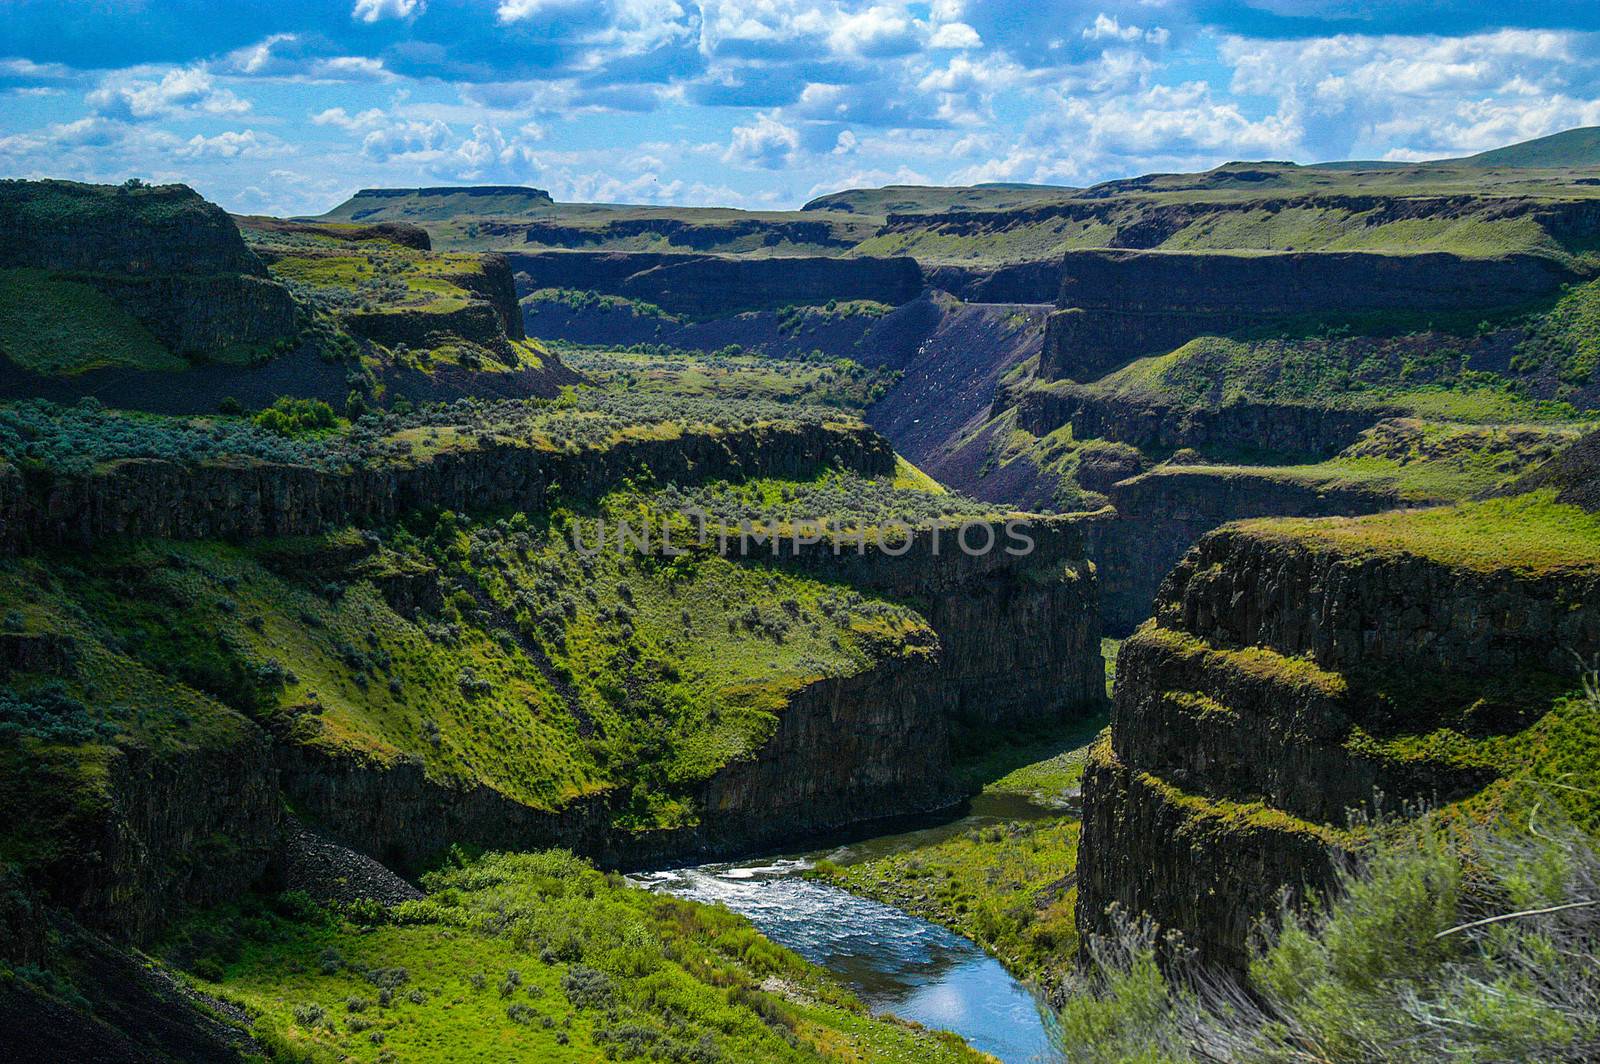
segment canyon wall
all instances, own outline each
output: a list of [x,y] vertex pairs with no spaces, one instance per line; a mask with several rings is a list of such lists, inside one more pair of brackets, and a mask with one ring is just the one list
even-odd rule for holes
[[1108,634],[1125,636],[1150,616],[1163,577],[1203,535],[1231,521],[1268,516],[1346,516],[1374,513],[1400,504],[1394,491],[1320,485],[1274,476],[1270,468],[1163,467],[1112,485],[1105,490],[1111,504],[1105,509],[1079,518],[1088,554],[1096,564],[1103,620]]
[[693,254],[548,252],[540,253],[513,253],[508,256],[513,271],[527,275],[529,289],[560,288],[615,294],[658,306],[670,313],[702,318],[727,316],[750,310],[771,310],[791,305],[820,305],[832,300],[870,300],[896,306],[912,301],[924,289],[921,272],[915,261],[908,258],[857,258],[807,257],[744,258]]
[[431,507],[465,510],[502,505],[541,506],[551,485],[576,493],[602,492],[643,465],[663,479],[685,482],[757,476],[800,476],[825,463],[871,475],[893,471],[893,452],[888,442],[869,429],[825,429],[773,424],[745,430],[735,438],[715,430],[687,431],[677,439],[626,439],[603,449],[559,452],[508,444],[438,454],[411,464],[395,463],[338,471],[254,462],[190,465],[154,459],[126,460],[86,476],[0,475],[0,547],[12,550],[60,545],[86,546],[119,535],[186,539],[227,538],[309,534],[348,524],[383,524],[408,510]]
[[288,337],[295,329],[295,306],[287,289],[270,279],[260,260],[246,246],[230,216],[182,184],[124,189],[62,181],[9,181],[0,183],[0,226],[8,235],[0,249],[0,268],[41,269],[64,279],[88,283],[121,304],[173,351],[190,357],[210,357],[235,344],[262,345]]
[[1267,522],[1220,530],[1204,538],[1167,577],[1156,600],[1155,617],[1123,644],[1109,739],[1096,746],[1086,778],[1078,922],[1084,933],[1108,930],[1107,906],[1148,913],[1215,964],[1244,965],[1254,923],[1275,911],[1282,889],[1296,897],[1329,887],[1341,855],[1361,842],[1345,821],[1347,808],[1369,806],[1378,790],[1391,810],[1409,801],[1448,802],[1473,793],[1497,777],[1502,764],[1433,744],[1385,744],[1448,727],[1477,738],[1521,730],[1549,708],[1551,695],[1577,685],[1582,664],[1600,649],[1600,562],[1548,567],[1484,567],[1422,554],[1331,543]]
[[1048,321],[1040,378],[1090,382],[1137,358],[1173,350],[1197,336],[1221,334],[1308,318],[1343,318],[1364,313],[1480,312],[1518,306],[1554,293],[1577,276],[1553,260],[1531,255],[1514,255],[1499,259],[1473,259],[1442,253],[1397,255],[1360,252],[1275,252],[1271,253],[1074,251],[1063,257],[1056,313]]

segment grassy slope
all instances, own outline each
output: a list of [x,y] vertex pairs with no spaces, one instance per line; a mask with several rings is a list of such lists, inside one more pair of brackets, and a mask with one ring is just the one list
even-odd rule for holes
[[1402,510],[1362,518],[1268,519],[1244,522],[1238,527],[1261,536],[1280,537],[1317,547],[1349,553],[1412,554],[1447,565],[1484,571],[1503,569],[1537,572],[1600,566],[1600,517],[1579,508],[1554,502],[1553,492],[1545,492],[1421,510]]
[[487,857],[428,876],[429,899],[403,904],[373,926],[287,898],[206,915],[180,929],[162,952],[201,974],[201,988],[257,1012],[255,1031],[283,1054],[312,1061],[589,1061],[617,1056],[705,1061],[872,1061],[939,1064],[980,1059],[953,1037],[870,1016],[857,1000],[816,967],[762,938],[743,919],[721,910],[640,891],[559,851]]
[[105,367],[157,370],[182,370],[190,363],[171,352],[119,303],[92,286],[34,269],[0,269],[0,355],[21,367],[40,374],[62,375]]
[[667,395],[768,399],[783,402],[808,402],[854,410],[864,409],[891,387],[896,375],[890,370],[868,368],[848,358],[802,361],[769,358],[735,352],[717,353],[614,351],[588,351],[564,346],[559,349],[564,362],[581,373],[598,389],[615,392],[642,390]]

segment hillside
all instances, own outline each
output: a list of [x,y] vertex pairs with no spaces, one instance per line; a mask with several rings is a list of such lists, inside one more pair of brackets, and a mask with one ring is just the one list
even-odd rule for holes
[[1600,126],[1571,129],[1536,139],[1486,151],[1457,160],[1460,164],[1483,167],[1559,168],[1586,169],[1600,167]]

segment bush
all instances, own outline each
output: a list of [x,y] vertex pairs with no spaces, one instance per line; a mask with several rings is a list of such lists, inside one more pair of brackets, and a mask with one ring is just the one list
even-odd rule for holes
[[604,973],[586,966],[575,965],[562,977],[562,987],[570,1003],[576,1008],[607,1008],[611,1003],[614,992],[612,980]]
[[[1069,986],[1058,1029],[1058,1045],[1068,1061],[1314,1060],[1331,1062],[1404,1061],[1590,1061],[1600,1033],[1594,1002],[1600,999],[1600,857],[1590,839],[1571,830],[1481,830],[1463,840],[1425,825],[1414,832],[1387,832],[1361,864],[1343,873],[1330,901],[1299,912],[1285,910],[1280,928],[1259,945],[1244,982],[1199,971],[1178,942],[1159,942],[1151,925],[1122,919],[1113,934],[1087,940],[1088,972]],[[1156,961],[1162,953],[1172,958],[1165,972]]]

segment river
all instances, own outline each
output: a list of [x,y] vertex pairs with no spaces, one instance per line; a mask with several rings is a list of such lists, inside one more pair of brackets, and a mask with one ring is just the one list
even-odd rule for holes
[[894,908],[803,877],[800,873],[822,858],[844,863],[920,846],[972,828],[1019,819],[1062,815],[1061,808],[1044,808],[1012,795],[979,795],[962,815],[909,825],[824,848],[735,863],[718,863],[638,874],[630,878],[647,888],[707,903],[720,903],[750,919],[765,935],[827,969],[852,988],[874,1012],[885,1012],[960,1034],[968,1043],[1008,1064],[1054,1060],[1044,1020],[1031,994],[978,946],[962,936]]

